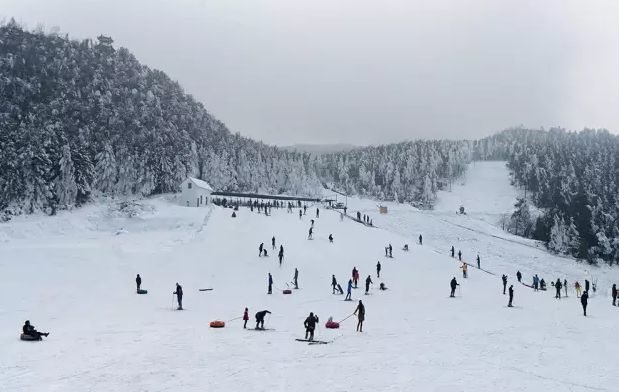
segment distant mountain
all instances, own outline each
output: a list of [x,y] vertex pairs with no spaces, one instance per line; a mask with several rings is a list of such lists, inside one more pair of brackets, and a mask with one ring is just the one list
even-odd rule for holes
[[360,147],[355,145],[347,144],[297,144],[289,146],[283,146],[279,148],[288,151],[294,151],[304,153],[308,153],[317,155],[319,154],[323,154],[339,152],[344,152],[352,150]]

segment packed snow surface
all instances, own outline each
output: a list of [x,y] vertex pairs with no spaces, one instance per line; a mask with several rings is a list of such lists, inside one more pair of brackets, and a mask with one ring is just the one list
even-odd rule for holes
[[[503,162],[472,164],[466,177],[442,194],[434,211],[420,211],[408,206],[389,204],[389,214],[379,216],[375,201],[348,199],[348,214],[368,213],[378,228],[369,228],[321,207],[319,219],[312,205],[304,217],[273,209],[271,217],[242,208],[233,219],[229,208],[182,208],[164,197],[145,200],[128,206],[99,203],[54,217],[24,216],[0,227],[0,391],[243,391],[499,391],[616,391],[619,385],[619,351],[616,346],[619,309],[610,305],[609,286],[619,278],[616,270],[589,266],[547,253],[538,243],[508,235],[496,225],[501,215],[510,210],[518,193],[510,185]],[[518,268],[528,284],[534,272],[549,281],[559,278],[570,281],[569,297],[557,301],[553,288],[538,293],[514,281]],[[360,270],[361,280],[350,303],[331,293],[330,281],[333,273],[344,288],[354,266]],[[573,282],[599,279],[597,293],[592,294],[586,319],[574,293]],[[359,299],[367,306],[364,333],[357,333],[355,316],[343,321],[339,330],[325,330],[324,323],[329,316],[342,321],[354,311]],[[321,317],[315,339],[332,342],[323,346],[294,341],[304,335],[303,321],[311,311]],[[471,263],[479,252],[483,267],[497,276],[469,267],[469,279],[462,279],[460,264],[447,253],[452,245]],[[244,330],[240,318],[246,306],[250,309],[250,328],[256,311],[268,309],[266,331]],[[52,335],[40,342],[21,342],[18,335],[25,319]],[[500,277],[504,272],[515,289],[515,308],[507,308]],[[173,310],[175,282],[184,286],[184,311]],[[299,290],[284,296],[281,291],[290,286],[295,267],[299,268]],[[271,236],[286,249],[282,267],[277,262],[277,250],[271,250]],[[461,285],[455,298],[449,298],[449,281],[455,275]],[[147,295],[136,295],[134,277],[140,272]],[[267,273],[274,274],[274,294],[267,295]],[[369,295],[364,295],[364,280],[370,274],[374,282]],[[223,329],[209,329],[210,320],[229,321]],[[315,219],[314,240],[306,239],[311,219]],[[258,244],[266,245],[270,257],[258,257]],[[384,247],[392,243],[394,259],[384,258]],[[379,259],[383,267],[380,280],[376,276],[376,264]],[[454,214],[461,204],[468,210],[465,216]],[[415,244],[419,233],[424,235],[423,246]],[[390,290],[378,291],[379,282],[384,282]],[[408,242],[410,252],[400,250]],[[331,233],[335,239],[332,245],[327,238]]]

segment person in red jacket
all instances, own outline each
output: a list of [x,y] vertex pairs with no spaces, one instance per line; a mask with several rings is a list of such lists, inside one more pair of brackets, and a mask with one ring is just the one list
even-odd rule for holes
[[244,324],[243,328],[246,329],[246,326],[249,319],[248,311],[248,307],[247,309],[246,307],[243,316]]

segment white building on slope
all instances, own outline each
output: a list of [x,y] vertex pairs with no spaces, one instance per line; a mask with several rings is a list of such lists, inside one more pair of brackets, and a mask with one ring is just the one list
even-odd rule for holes
[[181,204],[190,207],[199,207],[208,205],[211,201],[211,194],[213,191],[212,187],[206,182],[202,180],[191,177],[189,177],[181,183]]

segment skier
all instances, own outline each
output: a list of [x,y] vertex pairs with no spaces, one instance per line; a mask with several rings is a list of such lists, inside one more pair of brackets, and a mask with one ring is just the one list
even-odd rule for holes
[[617,292],[616,284],[613,284],[612,288],[610,289],[612,290],[611,293],[613,301],[612,304],[614,306],[616,306]]
[[459,261],[462,261],[462,253],[460,249],[458,252]]
[[480,266],[480,257],[478,253],[476,260],[477,262],[477,268],[480,269],[481,269]]
[[583,294],[581,296],[581,302],[583,310],[584,315],[586,318],[586,310],[588,302],[588,291],[585,290]]
[[509,290],[509,300],[508,307],[513,307],[512,303],[513,301],[514,290],[513,289],[513,285],[510,285]]
[[560,299],[561,299],[561,292],[562,284],[559,278],[558,278],[555,284],[556,293],[555,298]]
[[389,253],[389,257],[391,258],[393,257],[392,254],[392,246],[390,243],[388,246]]
[[276,249],[275,242],[275,236],[273,236],[272,239],[272,249],[274,250]]
[[263,252],[264,245],[262,242],[259,246],[259,257],[261,256]]
[[379,260],[376,266],[377,273],[377,277],[380,278],[381,265]]
[[358,277],[357,279],[358,273],[358,272],[356,268],[357,267],[353,267],[352,273],[352,277],[355,289],[356,287],[357,289]]
[[366,277],[365,286],[366,290],[365,293],[366,295],[370,292],[369,291],[370,284],[373,284],[372,280],[370,275],[368,275],[367,279]]
[[363,324],[365,317],[365,308],[361,300],[359,300],[359,303],[354,313],[353,314],[358,316],[358,320],[357,329],[358,332],[362,332]]
[[183,310],[182,303],[183,291],[182,286],[180,286],[177,282],[176,285],[176,291],[172,293],[175,294],[177,296],[178,306],[177,310]]
[[314,239],[312,238],[313,232],[313,228],[310,227],[309,231],[308,240]]
[[579,282],[577,281],[576,280],[574,287],[575,285],[575,289],[577,297],[580,297],[581,295],[581,287]]
[[453,259],[454,255],[455,250],[453,245],[451,248],[451,256]]
[[450,297],[455,297],[455,293],[456,287],[460,284],[458,284],[456,279],[454,276],[450,283],[451,291]]
[[271,314],[271,312],[267,310],[263,310],[263,311],[258,312],[255,314],[256,324],[256,330],[264,330],[264,319],[267,313],[270,314]]
[[503,293],[505,296],[506,292],[507,278],[507,277],[504,273],[502,276],[503,288]]
[[516,275],[517,277],[518,282],[521,282],[522,276],[521,272],[518,270]]
[[140,291],[140,287],[141,287],[142,280],[139,274],[137,274],[135,281],[136,281],[137,291]]
[[41,340],[41,335],[46,337],[50,334],[48,333],[40,332],[35,329],[33,325],[31,325],[29,320],[26,320],[24,326],[22,327],[22,331],[24,335],[30,336],[36,339]]
[[423,239],[421,233],[419,236],[419,244],[422,245],[422,241]]
[[333,237],[331,233],[328,238],[331,244],[332,242],[333,244]]
[[243,318],[242,318],[244,322],[243,328],[246,329],[247,323],[249,319],[248,310],[247,306],[244,311]]
[[294,279],[293,277],[293,282],[295,286],[295,289],[298,289],[298,270],[295,266]]
[[345,298],[345,300],[351,300],[352,286],[352,281],[350,278],[347,287],[347,294]]
[[308,336],[309,334],[309,341],[313,341],[314,337],[314,333],[316,325],[319,321],[318,316],[313,314],[313,312],[310,312],[309,316],[305,319],[304,324],[306,330],[305,335],[305,339],[308,340]]
[[333,291],[333,294],[336,294],[337,281],[334,274],[333,276],[332,274],[332,281],[331,283]]
[[462,266],[460,268],[462,269],[463,277],[463,278],[467,278],[467,265],[466,263],[462,263]]
[[316,212],[316,218],[319,218],[319,210],[317,207]]
[[271,273],[268,273],[268,293],[266,294],[272,294],[272,289],[273,281]]

